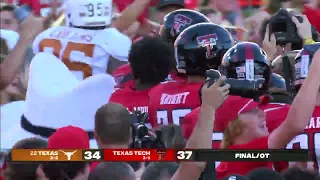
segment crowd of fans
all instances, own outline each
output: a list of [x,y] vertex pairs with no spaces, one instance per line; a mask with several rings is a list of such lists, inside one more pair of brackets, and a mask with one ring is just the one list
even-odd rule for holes
[[[0,74],[1,130],[1,168],[0,179],[11,180],[131,180],[198,180],[320,180],[320,33],[320,0],[305,1],[299,0],[284,1],[272,0],[223,0],[186,1],[180,0],[90,0],[68,0],[61,2],[49,1],[50,12],[43,13],[43,1],[26,0],[18,2],[1,2],[0,13],[0,49],[1,67]],[[256,150],[279,149],[309,149],[313,162],[216,162],[212,168],[208,162],[11,162],[11,149],[95,149],[164,148],[174,149],[230,149],[235,150],[252,149]],[[140,140],[137,123],[145,125],[150,131]],[[18,18],[21,7],[25,10],[23,19]]]

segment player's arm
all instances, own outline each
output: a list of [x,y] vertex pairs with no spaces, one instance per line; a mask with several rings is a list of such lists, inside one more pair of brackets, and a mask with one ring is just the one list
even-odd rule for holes
[[[203,96],[202,104],[200,108],[199,118],[189,139],[186,146],[186,149],[212,149],[212,131],[214,124],[214,118],[213,118],[215,114],[216,109],[220,107],[229,94],[230,85],[227,84],[221,87],[220,87],[226,78],[223,75],[215,84],[209,87],[206,85],[203,86],[202,91],[202,98]],[[181,162],[179,168],[171,179],[172,180],[194,180],[199,178],[202,172],[205,168],[206,164],[205,162]]]
[[114,71],[123,65],[124,65],[128,63],[127,61],[122,61],[111,56],[110,55],[107,68],[107,72],[108,74],[112,74]]
[[116,20],[113,23],[113,27],[117,28],[120,32],[122,32],[127,29],[128,29],[131,24],[138,19],[138,18],[141,14],[147,7],[151,0],[135,0],[135,1],[124,9],[121,13],[120,17]]
[[309,71],[308,75],[300,89],[292,104],[286,119],[281,125],[270,134],[268,141],[268,145],[269,149],[280,149],[285,148],[288,143],[297,135],[302,132],[309,122],[312,116],[316,102],[316,97],[319,91],[320,87],[320,73],[319,69],[320,65],[320,49],[315,54],[311,65]]

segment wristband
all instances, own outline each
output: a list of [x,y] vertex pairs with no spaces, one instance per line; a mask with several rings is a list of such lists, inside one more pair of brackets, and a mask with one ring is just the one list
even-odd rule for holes
[[315,43],[315,42],[311,36],[310,36],[304,39],[304,45],[306,45]]

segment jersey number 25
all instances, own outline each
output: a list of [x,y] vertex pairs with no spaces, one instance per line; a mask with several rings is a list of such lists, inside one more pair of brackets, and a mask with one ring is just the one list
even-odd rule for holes
[[40,42],[39,47],[40,45],[40,51],[43,52],[45,48],[51,48],[53,49],[53,53],[57,58],[61,59],[64,64],[72,71],[79,71],[83,72],[83,77],[86,78],[92,75],[92,68],[90,65],[80,62],[74,62],[70,60],[70,58],[71,52],[76,51],[83,53],[85,57],[93,57],[93,54],[95,45],[91,44],[76,43],[72,42],[68,42],[68,43],[62,53],[62,44],[59,40],[53,39],[44,39]]

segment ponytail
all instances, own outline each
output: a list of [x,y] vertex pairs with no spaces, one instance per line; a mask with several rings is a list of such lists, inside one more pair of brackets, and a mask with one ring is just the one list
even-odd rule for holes
[[235,137],[239,136],[241,134],[242,130],[242,125],[241,121],[237,118],[236,119],[230,122],[229,123],[227,127],[224,132],[223,139],[220,145],[220,149],[226,149],[235,142],[233,142],[233,141]]

